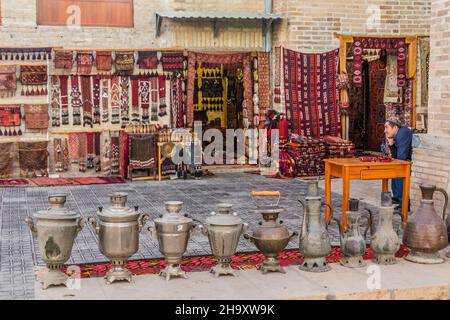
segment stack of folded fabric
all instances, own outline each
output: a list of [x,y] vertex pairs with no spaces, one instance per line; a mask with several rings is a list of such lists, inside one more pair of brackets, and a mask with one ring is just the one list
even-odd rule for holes
[[356,156],[355,149],[355,145],[351,141],[342,139],[340,137],[328,136],[322,137],[326,147],[326,158],[352,158]]
[[285,150],[295,162],[295,166],[297,171],[297,176],[316,176],[324,174],[324,165],[323,160],[326,155],[326,150],[324,142],[322,140],[301,136],[291,136],[291,141],[285,144]]

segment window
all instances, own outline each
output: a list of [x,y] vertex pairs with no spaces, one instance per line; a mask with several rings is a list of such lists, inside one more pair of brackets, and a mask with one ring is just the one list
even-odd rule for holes
[[37,25],[61,26],[70,25],[90,26],[105,27],[128,27],[130,28],[134,26],[133,9],[133,0],[37,0]]

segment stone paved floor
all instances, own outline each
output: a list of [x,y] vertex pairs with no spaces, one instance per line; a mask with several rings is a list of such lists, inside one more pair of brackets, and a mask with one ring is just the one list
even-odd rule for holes
[[[39,210],[48,208],[47,196],[51,193],[68,193],[67,207],[79,213],[86,218],[94,216],[98,206],[109,206],[109,194],[115,191],[128,192],[130,206],[139,206],[141,212],[149,213],[154,219],[164,212],[164,201],[175,200],[184,201],[184,211],[194,218],[203,221],[220,201],[233,204],[235,210],[250,225],[249,230],[253,230],[261,220],[261,216],[250,211],[254,204],[248,193],[253,190],[280,190],[282,194],[280,205],[286,209],[281,218],[291,231],[299,231],[302,219],[303,211],[297,200],[306,190],[306,182],[301,180],[290,180],[270,179],[256,175],[241,173],[219,173],[214,176],[197,180],[176,180],[157,182],[136,182],[124,184],[81,186],[13,188],[0,188],[0,299],[30,299],[34,297],[33,284],[34,278],[33,269],[35,265],[44,265],[40,259],[36,240],[32,239],[30,231],[24,221],[26,217]],[[99,250],[93,228],[88,224],[78,236],[73,247],[73,252],[68,264],[107,261]],[[150,238],[148,232],[143,231],[140,237],[140,250],[132,259],[161,257],[157,242]],[[187,255],[200,255],[211,254],[207,237],[197,236],[189,241]],[[329,231],[333,244],[339,244],[337,227],[334,223],[330,226]],[[237,251],[256,251],[253,245],[241,240]],[[336,216],[340,214],[340,194],[333,194],[333,204]],[[297,248],[297,239],[289,244],[288,248]],[[258,201],[268,201],[268,199],[258,199]],[[149,221],[147,227],[153,224]]]

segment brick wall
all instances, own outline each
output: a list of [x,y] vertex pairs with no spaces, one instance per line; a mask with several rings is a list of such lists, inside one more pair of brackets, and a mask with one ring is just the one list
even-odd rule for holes
[[[430,63],[429,101],[428,108],[429,118],[428,125],[429,129],[427,135],[420,135],[422,141],[418,149],[414,150],[413,157],[412,188],[412,197],[413,209],[417,208],[421,197],[418,187],[420,183],[431,183],[450,191],[450,167],[449,163],[450,155],[450,1],[438,0],[432,2],[431,11],[431,18],[430,41],[431,48]],[[440,195],[436,195],[436,209],[441,212],[443,203],[443,199]]]

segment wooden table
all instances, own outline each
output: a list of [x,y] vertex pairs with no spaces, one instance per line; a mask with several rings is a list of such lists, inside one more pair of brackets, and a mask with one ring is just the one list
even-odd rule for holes
[[[338,159],[328,159],[324,160],[325,164],[325,195],[326,203],[331,205],[331,177],[333,176],[342,178],[343,183],[342,206],[342,223],[345,231],[347,228],[347,213],[350,190],[349,191],[350,180],[354,179],[369,180],[383,179],[382,191],[389,191],[388,184],[389,179],[398,178],[403,178],[402,216],[403,226],[407,222],[408,212],[411,162],[393,159],[393,162],[363,162],[356,158],[340,158]],[[327,205],[325,215],[325,221],[328,223],[331,217],[331,210]]]

